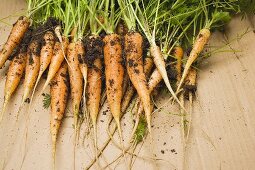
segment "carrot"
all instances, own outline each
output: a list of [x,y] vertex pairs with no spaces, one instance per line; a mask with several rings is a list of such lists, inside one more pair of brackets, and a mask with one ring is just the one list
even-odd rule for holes
[[180,46],[176,46],[173,51],[173,55],[175,56],[177,60],[176,64],[175,68],[176,66],[177,76],[177,83],[179,83],[181,79],[182,69],[182,64],[183,54],[184,54],[183,50]]
[[143,41],[142,37],[139,33],[135,32],[131,32],[125,35],[125,48],[127,67],[127,71],[131,81],[137,91],[138,94],[140,98],[145,109],[145,112],[148,125],[149,129],[149,132],[151,132],[151,113],[152,111],[150,105],[151,102],[145,74],[144,72],[142,56],[142,45]]
[[44,34],[43,39],[43,43],[40,54],[40,67],[37,80],[36,81],[32,94],[30,102],[31,105],[35,91],[36,88],[39,82],[41,77],[49,65],[51,61],[52,55],[53,57],[53,52],[55,41],[54,35],[53,32],[49,31],[48,31]]
[[186,94],[190,92],[192,92],[196,90],[196,85],[197,71],[193,68],[191,68],[190,67],[189,72],[186,78],[185,79],[184,86],[185,92]]
[[167,73],[166,69],[166,65],[161,51],[159,47],[159,46],[156,45],[156,43],[152,43],[150,49],[150,51],[154,61],[154,63],[156,66],[164,81],[166,86],[174,99],[175,99],[182,109],[183,108],[186,112],[186,110],[177,97],[172,88],[170,84],[170,83]]
[[192,118],[192,114],[193,96],[193,92],[197,91],[196,90],[196,82],[197,72],[194,68],[190,68],[189,71],[189,72],[185,79],[184,84],[184,92],[181,93],[182,100],[184,101],[184,97],[188,98],[189,102],[189,118],[186,117],[188,116],[184,114],[182,119],[183,129],[183,133],[185,144],[185,150],[186,148],[186,144],[189,138],[191,124]]
[[8,70],[6,80],[4,94],[4,102],[0,116],[0,122],[1,122],[3,114],[10,99],[12,95],[15,91],[19,84],[26,66],[27,52],[27,47],[29,43],[31,34],[31,31],[27,31],[22,41],[18,51],[14,56],[13,60],[12,60]]
[[130,102],[132,98],[135,93],[135,89],[133,85],[129,84],[131,85],[128,86],[122,101],[121,112],[124,113],[128,107]]
[[209,29],[205,28],[203,29],[201,29],[193,45],[192,51],[191,51],[187,61],[185,65],[183,73],[179,84],[177,89],[177,93],[179,91],[188,73],[190,68],[193,63],[197,58],[204,48],[205,44],[207,43],[209,39],[211,34]]
[[[122,101],[122,105],[121,109],[122,113],[124,113],[128,107],[129,104],[135,92],[135,89],[133,85],[131,84],[128,86]],[[151,70],[153,66],[153,61],[150,57],[146,57],[145,59],[144,68],[145,75],[147,76],[149,75]]]
[[[125,96],[123,98],[121,108],[121,113],[122,113],[120,117],[121,119],[123,116],[123,114],[126,110],[129,104],[129,103],[135,92],[135,90],[134,86],[130,84],[127,88],[126,93],[125,91]],[[110,136],[107,141],[103,144],[103,146],[100,150],[98,154],[97,152],[96,158],[94,158],[90,164],[86,169],[88,169],[95,163],[97,159],[102,153],[111,140]],[[143,66],[149,69],[145,69],[149,71],[150,69],[148,68],[152,68],[153,64],[154,63],[149,62],[145,62],[145,64],[147,65]],[[117,129],[118,129],[116,124],[114,124],[113,130],[110,135],[113,136]],[[111,123],[113,119],[114,118],[112,118],[109,123],[110,125]],[[146,57],[146,61],[147,59],[149,57]],[[149,72],[145,73],[148,74],[148,73]]]
[[26,101],[29,96],[30,92],[32,91],[39,73],[40,65],[40,51],[41,49],[40,44],[37,39],[33,40],[32,41],[29,46],[28,50],[28,54],[25,74],[24,87],[24,91],[22,101],[23,104]]
[[52,141],[52,147],[53,165],[54,170],[55,168],[56,147],[58,133],[60,128],[61,124],[65,111],[67,105],[69,84],[67,68],[67,66],[66,62],[63,62],[60,68],[53,79],[52,80],[50,85],[51,103],[50,130]]
[[77,136],[77,132],[78,128],[77,129],[79,114],[80,106],[81,98],[82,100],[83,88],[83,79],[82,74],[80,70],[79,65],[78,55],[76,49],[76,44],[73,42],[68,45],[67,54],[67,59],[69,63],[68,68],[68,70],[70,78],[71,93],[72,103],[72,108],[74,116],[74,121],[75,133],[76,135],[74,136]]
[[146,76],[147,80],[151,72],[153,65],[153,59],[150,57],[146,57],[144,60],[144,72]]
[[[106,89],[107,99],[110,109],[111,112],[116,123],[119,134],[120,140],[122,147],[123,152],[124,148],[122,132],[120,122],[120,118],[122,114],[121,111],[121,104],[123,93],[124,71],[123,61],[122,54],[121,37],[117,34],[113,33],[105,36],[104,40],[103,38],[104,44],[104,59],[105,67],[106,85]],[[124,156],[124,151],[123,154]]]
[[3,48],[0,52],[0,68],[2,68],[8,58],[16,47],[18,46],[22,39],[25,33],[28,29],[30,24],[29,18],[23,16],[19,18],[15,24],[14,24],[9,36],[6,43],[4,44]]
[[[90,36],[85,44],[86,48],[86,56],[89,68],[88,67],[87,87],[87,91],[86,89],[87,95],[87,110],[91,118],[93,126],[94,132],[94,141],[95,149],[97,146],[97,132],[96,128],[97,122],[98,112],[99,114],[100,103],[102,88],[102,63],[101,59],[103,54],[103,42],[100,36]],[[97,153],[97,148],[96,151]]]
[[83,93],[83,99],[84,109],[84,113],[86,113],[85,109],[86,107],[85,108],[86,102],[86,94],[87,80],[88,68],[85,58],[85,52],[84,45],[82,41],[83,40],[78,40],[76,43],[76,50],[78,57],[79,62],[79,66],[81,73],[83,77],[84,82]]
[[64,37],[61,39],[63,40],[62,45],[63,43],[63,50],[62,47],[61,42],[56,42],[54,46],[54,49],[53,56],[52,56],[50,64],[47,78],[42,91],[44,91],[47,86],[54,77],[56,73],[59,69],[61,65],[61,64],[64,60],[64,57],[67,49],[68,43],[69,43],[68,38]]
[[[150,95],[153,91],[162,80],[163,79],[158,69],[156,68],[152,73],[148,82],[149,91]],[[179,70],[181,74],[181,63],[178,62],[181,62],[183,55],[183,51],[181,47],[175,47],[174,50],[174,54],[173,54],[177,59],[176,69],[177,71],[177,82],[178,80],[178,75],[180,75],[179,72]],[[143,111],[143,106],[140,102],[137,113],[138,118],[142,113]],[[133,132],[134,133],[137,127],[138,123],[137,121],[134,129]]]
[[124,71],[122,53],[122,49],[121,45],[120,36],[116,34],[110,34],[105,36],[103,40],[105,44],[104,49],[105,74],[106,78],[106,87],[107,99],[110,109],[111,112],[116,122],[119,132],[120,136],[122,134],[120,124],[121,107],[121,103],[123,92],[123,87]]
[[83,40],[78,40],[76,43],[76,51],[78,56],[79,62],[79,67],[83,76],[84,82],[84,86],[86,86],[87,80],[87,74],[88,68],[85,57],[85,52],[84,45],[82,41]]

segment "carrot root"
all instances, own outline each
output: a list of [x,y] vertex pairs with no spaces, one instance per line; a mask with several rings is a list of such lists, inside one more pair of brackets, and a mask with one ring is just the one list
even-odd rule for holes
[[211,34],[209,29],[203,28],[205,29],[201,29],[196,39],[194,44],[193,45],[192,51],[191,51],[187,61],[185,65],[181,80],[176,91],[178,92],[180,89],[184,81],[188,74],[190,68],[193,63],[197,58],[204,48],[209,39]]

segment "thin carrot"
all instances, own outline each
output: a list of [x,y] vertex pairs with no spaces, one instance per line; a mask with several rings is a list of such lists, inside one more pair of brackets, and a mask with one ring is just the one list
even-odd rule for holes
[[153,59],[150,57],[146,57],[144,60],[144,72],[146,76],[147,80],[151,72],[152,68],[154,64]]
[[[158,69],[156,68],[152,73],[150,77],[148,83],[149,91],[150,95],[153,91],[162,80],[163,79]],[[183,51],[181,47],[175,47],[174,50],[174,54],[173,54],[178,60],[176,65],[177,75],[177,82],[178,80],[178,75],[181,75],[177,73],[180,71],[181,73],[181,63],[180,65],[179,61],[181,62],[183,55]],[[143,110],[143,106],[140,102],[137,112],[137,117],[138,117],[142,114]],[[134,129],[132,133],[133,134],[135,133],[138,123],[138,121],[137,121],[134,127]],[[167,66],[170,67],[170,66],[171,65]],[[136,119],[139,120],[139,119],[140,118]]]
[[1,122],[3,114],[10,99],[12,95],[18,86],[21,79],[26,66],[27,52],[27,48],[30,41],[31,35],[31,31],[27,31],[22,41],[18,51],[15,55],[9,67],[7,74],[5,86],[4,95],[4,102],[1,113],[0,118],[0,122]]
[[185,79],[184,86],[185,92],[186,94],[190,92],[194,92],[196,89],[196,83],[197,73],[196,69],[192,68],[191,69],[190,67],[189,72],[186,78]]
[[120,136],[122,134],[120,124],[121,106],[121,102],[123,93],[122,84],[123,86],[124,72],[122,53],[122,49],[121,45],[120,36],[116,34],[109,34],[103,39],[105,44],[104,49],[105,74],[106,78],[106,85],[107,99],[110,109],[111,112],[116,122],[119,132]]
[[84,85],[86,88],[87,80],[87,74],[88,68],[85,57],[85,52],[84,45],[82,41],[83,40],[78,40],[76,43],[76,50],[78,57],[79,61],[79,65],[81,72],[83,76],[84,81]]
[[[101,96],[102,88],[102,63],[101,59],[103,54],[103,42],[100,36],[90,36],[85,44],[86,48],[86,56],[88,63],[89,68],[88,69],[88,75],[87,80],[88,78],[87,85],[87,91],[86,89],[87,95],[87,110],[91,118],[93,126],[94,132],[94,143],[96,149],[97,145],[97,126],[96,128],[97,123],[97,119],[99,112]],[[97,153],[97,148],[96,151]]]
[[156,45],[156,43],[152,43],[150,49],[150,51],[154,61],[154,63],[156,66],[164,81],[166,86],[174,99],[175,99],[180,106],[181,107],[186,111],[186,110],[177,97],[172,88],[170,84],[170,83],[167,73],[166,69],[166,65],[161,51],[159,47],[159,46]]
[[53,52],[54,48],[55,40],[53,32],[49,31],[48,31],[44,34],[43,39],[43,41],[41,50],[40,55],[40,67],[37,80],[36,81],[32,94],[30,102],[31,105],[32,103],[33,97],[37,86],[41,78],[41,77],[45,71],[48,67],[51,61],[52,55],[53,57]]
[[0,52],[0,68],[2,68],[6,61],[13,51],[20,43],[25,33],[28,29],[30,24],[29,18],[23,16],[19,18],[15,24],[14,24],[7,41],[4,45],[2,50]]
[[[88,67],[86,62],[85,53],[84,44],[82,40],[78,40],[75,45],[77,54],[78,55],[79,65],[80,70],[83,77],[84,84],[83,91],[83,110],[84,116],[87,122],[86,123],[90,122],[88,120],[88,118],[86,108],[86,95],[87,83]],[[81,121],[80,122],[81,124]]]
[[77,135],[79,114],[80,109],[80,105],[82,97],[83,91],[83,79],[82,74],[80,70],[79,65],[78,55],[76,49],[76,44],[73,42],[68,45],[67,55],[67,59],[69,63],[68,68],[68,70],[70,78],[71,93],[72,103],[72,108],[74,116],[75,137],[75,139]]
[[[122,105],[121,109],[122,113],[124,113],[128,107],[132,98],[135,93],[135,89],[133,85],[131,84],[129,84],[126,91],[122,101]],[[148,78],[148,76],[150,73],[153,66],[153,60],[149,57],[147,57],[145,58],[144,69],[145,74]]]
[[68,75],[67,66],[66,62],[63,62],[60,68],[53,79],[52,80],[50,86],[51,104],[50,129],[52,141],[53,170],[54,168],[55,170],[56,147],[57,139],[58,134],[61,124],[65,111],[67,104],[68,97],[69,85]]
[[127,70],[131,81],[137,91],[138,94],[141,99],[143,105],[145,109],[145,112],[148,125],[149,129],[149,132],[151,132],[151,113],[152,111],[150,105],[151,102],[145,74],[144,72],[142,56],[142,45],[143,41],[142,37],[139,33],[135,32],[131,32],[125,35],[125,50],[127,66]]
[[190,68],[187,77],[185,79],[184,83],[184,87],[183,98],[185,97],[189,99],[189,120],[187,120],[186,115],[183,116],[184,134],[185,140],[185,144],[188,141],[189,137],[190,130],[192,117],[192,108],[193,98],[193,94],[196,90],[197,86],[196,85],[197,72],[196,69],[192,68]]
[[26,101],[29,96],[30,92],[32,91],[38,76],[40,67],[40,54],[41,46],[38,40],[35,39],[34,41],[33,39],[29,46],[28,50],[28,54],[25,74],[24,87],[24,91],[22,101],[23,104]]
[[52,56],[50,64],[47,78],[42,91],[44,91],[47,86],[54,77],[56,73],[59,69],[61,65],[61,64],[64,60],[64,57],[67,49],[68,43],[69,43],[68,38],[62,37],[63,43],[62,41],[63,46],[63,50],[62,47],[61,42],[56,42],[54,46],[54,49],[53,56]]
[[173,50],[173,54],[176,58],[177,59],[176,64],[175,68],[176,66],[177,76],[177,85],[178,85],[181,79],[182,69],[182,64],[183,54],[184,54],[183,50],[180,46],[176,46]]
[[205,28],[203,29],[201,29],[193,45],[192,51],[191,51],[187,61],[185,65],[181,80],[180,81],[179,86],[178,84],[177,92],[179,91],[188,73],[190,68],[193,63],[197,58],[204,48],[209,39],[211,34],[209,29]]

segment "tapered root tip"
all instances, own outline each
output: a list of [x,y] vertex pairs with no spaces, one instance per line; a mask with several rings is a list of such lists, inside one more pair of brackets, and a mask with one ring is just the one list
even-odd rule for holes
[[53,168],[52,166],[53,170],[57,169],[55,168],[56,166],[55,167],[56,159],[56,141],[53,141],[52,148],[52,156],[53,164]]
[[6,109],[7,105],[9,101],[9,97],[5,97],[5,98],[4,102],[3,107],[0,114],[0,124],[1,124],[3,117],[3,115]]

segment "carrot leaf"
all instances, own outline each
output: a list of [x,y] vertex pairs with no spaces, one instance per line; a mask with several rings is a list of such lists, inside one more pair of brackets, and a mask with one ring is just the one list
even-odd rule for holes
[[147,124],[145,116],[141,116],[139,120],[139,121],[135,134],[135,140],[137,144],[143,141],[144,138],[146,134],[147,130]]
[[43,101],[43,105],[44,109],[48,109],[51,103],[51,98],[50,94],[46,94],[48,93],[44,94],[43,93],[44,98]]

